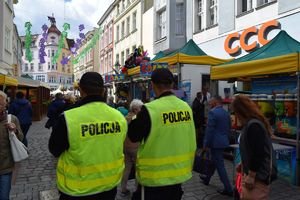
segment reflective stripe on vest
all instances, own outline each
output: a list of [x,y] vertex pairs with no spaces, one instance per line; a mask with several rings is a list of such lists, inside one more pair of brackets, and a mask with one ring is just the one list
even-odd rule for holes
[[136,173],[139,183],[145,186],[162,186],[182,183],[190,179],[192,175],[191,173],[196,147],[195,130],[192,116],[192,112],[189,106],[183,101],[172,95],[170,96],[162,97],[152,102],[145,105],[149,113],[151,120],[151,131],[145,143],[141,143],[138,153],[136,169]]
[[77,108],[72,109],[65,112],[65,117],[68,130],[69,149],[62,153],[59,159],[57,167],[57,179],[58,189],[62,192],[72,196],[82,196],[95,194],[110,190],[118,185],[121,179],[124,167],[123,144],[127,130],[127,124],[125,119],[121,113],[101,102],[92,102]]

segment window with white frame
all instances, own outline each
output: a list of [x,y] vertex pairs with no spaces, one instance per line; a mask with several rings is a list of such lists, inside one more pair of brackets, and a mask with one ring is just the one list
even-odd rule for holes
[[45,75],[37,75],[36,78],[36,80],[38,80],[42,82],[45,82]]
[[127,25],[126,29],[127,37],[130,33],[130,16],[126,18],[128,19],[125,21],[127,21]]
[[11,30],[7,27],[5,27],[5,37],[4,46],[6,50],[10,52],[11,50]]
[[217,24],[217,0],[209,0],[209,13],[208,11],[209,17],[208,16],[209,24],[208,22],[209,26],[212,26],[216,24]]
[[60,83],[65,83],[65,78],[62,76],[60,76]]
[[51,57],[50,50],[49,48],[48,51],[48,57]]
[[195,31],[200,31],[204,29],[204,0],[196,0],[195,3]]
[[136,23],[137,17],[137,12],[135,11],[132,16],[132,29],[133,31],[137,29]]
[[112,26],[110,26],[109,31],[109,44],[112,43],[112,34],[113,36],[112,30]]
[[51,70],[54,70],[55,68],[55,64],[53,63],[52,62]]
[[130,49],[128,47],[126,50],[126,55],[125,59],[127,59],[128,58],[130,53]]
[[43,71],[43,64],[41,63],[39,63],[38,68],[39,71]]
[[32,57],[33,60],[34,58],[34,51],[31,51]]
[[176,35],[184,35],[184,4],[182,3],[178,3],[180,4],[176,4]]
[[117,8],[117,17],[120,13],[120,5],[118,3]]
[[122,13],[125,9],[125,0],[122,0]]
[[252,9],[252,0],[239,0],[241,1],[237,1],[237,14],[240,14],[244,12],[248,11]]
[[123,66],[125,62],[125,58],[124,51],[122,51],[121,54],[121,64],[120,62],[121,66]]
[[116,41],[119,41],[120,37],[119,39],[120,33],[120,31],[119,24],[116,29],[117,29],[116,32]]
[[30,71],[34,71],[34,63],[30,63]]
[[55,50],[52,50],[52,52],[51,56],[54,57],[55,53]]
[[119,54],[116,54],[116,63],[119,63],[120,64],[119,58]]
[[48,63],[48,70],[52,69],[51,68],[51,65],[49,61]]
[[111,71],[112,65],[112,54],[113,53],[109,52],[108,57],[108,71]]
[[29,71],[28,70],[28,63],[25,63],[25,72]]
[[121,27],[121,38],[122,40],[125,36],[125,21],[123,21]]
[[162,38],[166,37],[166,10],[161,11],[163,12],[158,13],[158,30],[157,35],[158,33],[157,38],[158,40]]

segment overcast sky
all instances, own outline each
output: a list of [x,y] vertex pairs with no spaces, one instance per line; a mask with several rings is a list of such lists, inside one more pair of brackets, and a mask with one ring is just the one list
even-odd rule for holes
[[97,27],[97,23],[106,10],[112,2],[114,0],[47,0],[19,0],[18,4],[14,5],[15,17],[14,21],[18,27],[19,35],[25,35],[25,30],[24,26],[25,22],[30,21],[33,26],[32,26],[31,30],[32,34],[41,33],[42,31],[41,26],[46,23],[49,27],[50,23],[47,17],[53,14],[56,19],[58,29],[63,30],[62,26],[65,21],[71,25],[71,29],[68,35],[69,38],[78,38],[79,31],[78,28],[79,24],[85,24],[85,32]]

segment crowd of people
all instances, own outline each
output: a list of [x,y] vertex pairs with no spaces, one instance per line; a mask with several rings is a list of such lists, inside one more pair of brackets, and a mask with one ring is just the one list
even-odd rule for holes
[[[229,113],[222,107],[222,98],[218,96],[211,96],[205,87],[197,95],[191,107],[184,101],[176,97],[172,91],[174,78],[172,73],[167,69],[155,69],[150,77],[156,99],[144,104],[141,100],[135,99],[128,105],[126,101],[120,99],[116,104],[113,97],[107,97],[101,75],[95,72],[88,72],[83,75],[79,83],[81,98],[77,100],[70,96],[58,93],[49,106],[46,127],[52,129],[49,141],[49,151],[58,159],[57,170],[57,185],[61,200],[78,199],[91,199],[114,200],[117,193],[117,186],[121,184],[121,197],[131,196],[132,200],[180,200],[183,194],[182,185],[192,177],[194,159],[197,148],[204,152],[209,152],[214,166],[225,188],[217,191],[222,195],[233,196],[233,187],[230,182],[224,165],[223,150],[229,146],[228,137],[231,131],[231,119]],[[276,169],[271,141],[272,133],[269,123],[260,112],[255,103],[245,96],[236,96],[232,103],[232,107],[238,119],[244,127],[240,139],[241,163],[237,168],[243,179],[241,198],[246,199],[267,199],[271,182],[276,179]],[[32,108],[22,93],[17,93],[15,101],[10,105],[8,112],[14,115],[11,123],[7,123],[6,100],[6,95],[0,91],[0,155],[6,155],[0,163],[0,200],[9,199],[12,171],[14,164],[10,150],[8,135],[8,130],[12,130],[23,143],[28,146],[26,135],[31,124]],[[129,191],[126,184],[130,178],[136,178],[136,191]],[[208,185],[213,173],[209,176],[199,176],[203,184]]]

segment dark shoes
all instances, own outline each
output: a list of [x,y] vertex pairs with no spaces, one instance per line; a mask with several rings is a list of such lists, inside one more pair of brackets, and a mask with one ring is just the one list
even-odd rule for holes
[[217,190],[217,191],[219,194],[232,197],[233,196],[233,192],[232,191],[222,190]]
[[130,191],[128,190],[124,191],[126,192],[121,192],[121,197],[126,197],[130,195]]

